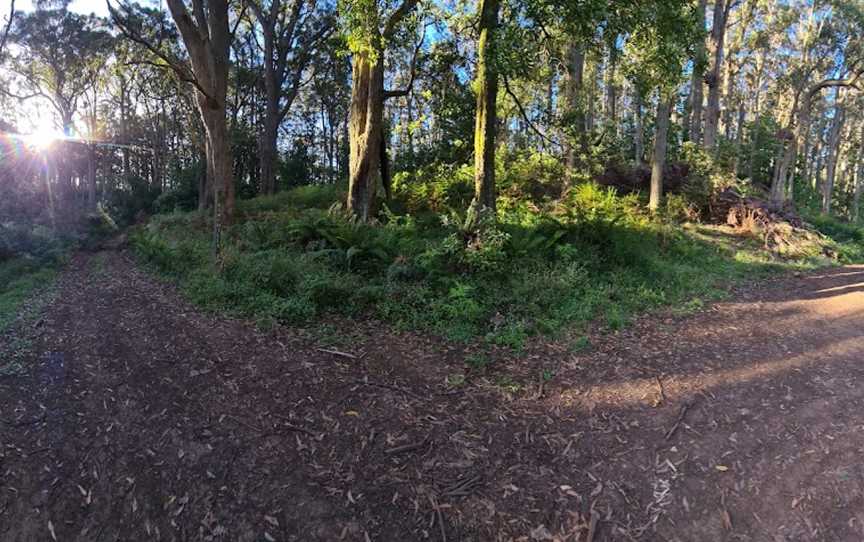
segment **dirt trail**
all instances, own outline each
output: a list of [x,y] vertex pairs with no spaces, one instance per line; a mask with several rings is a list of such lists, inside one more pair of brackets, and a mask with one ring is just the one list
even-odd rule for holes
[[689,317],[666,315],[638,321],[624,332],[596,337],[592,349],[574,353],[555,343],[534,345],[518,359],[503,355],[487,368],[470,372],[464,385],[448,388],[446,376],[464,372],[464,350],[424,336],[383,331],[371,323],[352,327],[328,353],[305,335],[288,330],[260,331],[245,323],[201,313],[181,300],[175,291],[141,271],[122,252],[76,257],[59,281],[55,296],[38,319],[0,338],[0,352],[14,340],[29,339],[31,354],[27,374],[0,377],[0,541],[197,540],[386,540],[672,540],[859,541],[864,539],[864,333],[864,267],[838,268],[736,292],[734,299]]

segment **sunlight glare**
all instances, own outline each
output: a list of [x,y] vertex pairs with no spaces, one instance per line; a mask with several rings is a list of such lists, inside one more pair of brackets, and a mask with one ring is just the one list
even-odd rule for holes
[[55,129],[51,128],[41,127],[32,133],[21,135],[26,144],[37,150],[46,150],[56,141],[65,138],[63,134]]

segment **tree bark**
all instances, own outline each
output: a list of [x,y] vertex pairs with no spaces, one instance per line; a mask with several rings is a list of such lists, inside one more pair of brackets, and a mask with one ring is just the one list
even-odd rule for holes
[[615,83],[615,79],[617,63],[617,52],[613,46],[610,50],[604,78],[605,93],[604,106],[604,112],[606,123],[612,127],[617,135],[617,87]]
[[634,133],[635,155],[635,163],[636,167],[640,167],[643,163],[644,155],[644,130],[642,114],[643,102],[642,94],[637,87],[634,90]]
[[565,166],[568,174],[567,181],[575,174],[578,165],[578,156],[585,142],[585,125],[584,106],[582,98],[584,71],[584,49],[580,44],[572,43],[567,46],[565,54],[566,58],[566,72],[563,83],[564,122],[573,129],[565,132],[562,138],[564,142]]
[[845,109],[839,104],[835,107],[834,116],[829,133],[828,140],[826,171],[826,179],[823,186],[822,201],[822,212],[828,214],[831,210],[838,158],[838,151],[840,144],[842,131],[845,120]]
[[498,83],[498,74],[495,57],[496,37],[500,0],[480,0],[480,35],[477,47],[477,68],[475,86],[477,96],[475,118],[474,150],[475,158],[475,172],[474,176],[475,192],[472,206],[477,213],[486,209],[494,215],[496,206],[495,171],[496,112]]
[[715,0],[711,36],[713,51],[713,60],[710,71],[706,79],[708,87],[708,96],[705,119],[704,147],[711,152],[716,151],[720,112],[721,70],[723,59],[726,25],[729,11],[732,1],[722,0]]
[[663,191],[663,172],[665,165],[667,150],[667,143],[670,115],[672,107],[672,92],[667,95],[661,91],[658,101],[655,138],[654,145],[649,201],[649,209],[653,212],[659,208]]
[[352,70],[352,91],[350,107],[349,135],[350,149],[348,209],[363,222],[368,221],[372,216],[376,193],[381,179],[381,165],[380,160],[383,132],[383,107],[384,101],[383,58],[372,59],[368,53],[358,53],[354,58]]
[[[167,0],[167,4],[189,54],[196,92],[196,102],[205,127],[207,141],[208,179],[212,182],[214,193],[214,234],[215,246],[218,251],[222,226],[233,222],[235,206],[233,171],[233,159],[228,137],[227,116],[227,92],[231,35],[228,16],[229,6],[227,0],[210,0],[205,8],[203,0],[192,0],[194,21],[183,0]],[[177,66],[178,73],[183,73],[183,69]]]
[[[689,125],[688,129],[689,133],[689,140],[696,143],[701,141],[703,95],[704,85],[704,74],[706,59],[706,51],[705,42],[704,38],[698,41],[696,48],[696,54],[694,58],[693,70],[691,76],[690,113]],[[707,0],[699,0],[697,10],[697,20],[701,22],[700,30],[704,30]]]
[[97,179],[96,170],[96,147],[93,141],[87,143],[88,157],[88,206],[91,210],[96,208]]
[[854,222],[858,222],[860,215],[860,204],[862,189],[864,189],[864,126],[862,126],[861,137],[857,158],[857,164],[854,189],[851,220]]
[[[377,47],[374,51],[367,48],[355,51],[352,61],[352,85],[348,124],[349,154],[349,184],[347,208],[355,217],[364,222],[370,220],[374,214],[376,192],[384,174],[382,157],[386,154],[383,122],[384,102],[388,97],[407,96],[413,81],[414,62],[419,49],[415,50],[415,58],[412,62],[412,76],[408,89],[397,91],[386,91],[384,87],[384,67],[385,47],[400,21],[414,8],[418,0],[404,0],[386,21],[383,31],[376,27],[365,29],[375,34],[371,41]],[[377,21],[377,13],[371,19]]]

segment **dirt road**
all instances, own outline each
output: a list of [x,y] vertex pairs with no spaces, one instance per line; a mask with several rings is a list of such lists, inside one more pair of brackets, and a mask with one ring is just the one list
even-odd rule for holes
[[575,352],[558,342],[535,345],[519,356],[493,352],[488,365],[465,368],[472,349],[421,335],[390,332],[371,322],[350,328],[333,321],[334,345],[293,330],[260,331],[245,323],[199,312],[119,252],[77,257],[60,279],[47,307],[0,339],[1,368],[13,349],[25,349],[25,371],[0,376],[0,541],[219,540],[384,540],[672,540],[859,541],[864,539],[864,326],[864,267],[838,268],[737,291],[732,299],[691,316],[664,314],[639,321],[621,333],[594,336],[591,348]]

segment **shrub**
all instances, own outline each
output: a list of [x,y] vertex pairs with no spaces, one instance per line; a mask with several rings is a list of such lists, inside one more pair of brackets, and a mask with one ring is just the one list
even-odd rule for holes
[[55,263],[60,261],[68,247],[74,244],[76,240],[72,235],[61,236],[47,227],[39,225],[30,225],[19,223],[7,222],[0,224],[0,262],[17,257],[34,260],[44,263]]

